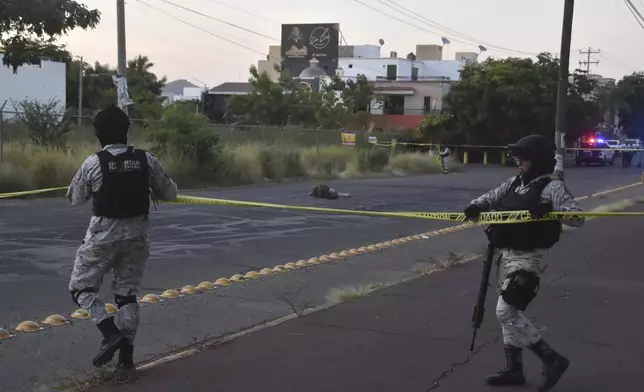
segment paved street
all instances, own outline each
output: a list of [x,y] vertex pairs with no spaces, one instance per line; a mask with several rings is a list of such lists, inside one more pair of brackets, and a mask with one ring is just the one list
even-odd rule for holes
[[[368,392],[377,391],[420,392],[429,391],[462,392],[495,390],[482,385],[483,377],[502,368],[504,364],[499,327],[494,314],[495,295],[490,292],[483,329],[478,338],[478,347],[470,358],[468,348],[471,335],[470,318],[480,276],[480,262],[472,262],[400,285],[236,339],[228,343],[146,371],[142,380],[129,386],[105,386],[91,389],[91,392],[223,391],[230,392],[264,391],[269,392]],[[553,346],[571,359],[571,367],[554,391],[569,392],[641,391],[641,365],[644,360],[640,337],[644,324],[644,315],[638,311],[644,291],[644,270],[639,243],[644,226],[644,218],[604,218],[591,221],[582,229],[566,235],[548,258],[549,267],[543,276],[540,294],[527,311]],[[541,365],[527,352],[525,357],[529,386],[520,388],[502,388],[508,392],[536,390]],[[641,204],[634,211],[644,211]]]
[[[237,207],[162,205],[153,213],[152,252],[142,291],[154,291],[253,270],[402,236],[414,234],[445,226],[442,222],[260,209],[245,209]],[[23,320],[54,312],[65,312],[74,308],[66,288],[75,253],[86,230],[91,206],[73,210],[63,199],[43,199],[34,201],[0,200],[0,298],[12,298],[12,301],[0,301],[0,327],[14,325]],[[197,195],[244,200],[370,210],[413,211],[461,211],[465,204],[515,172],[513,168],[469,166],[466,171],[443,176],[373,179],[331,182],[339,191],[351,193],[354,198],[329,201],[312,199],[309,195],[311,182],[227,189],[215,192],[198,192]],[[572,192],[578,196],[639,181],[640,171],[611,167],[572,167],[567,173],[567,182]]]
[[[451,224],[424,220],[379,218],[333,214],[321,214],[262,209],[163,205],[153,215],[153,256],[150,261],[142,293],[160,293],[164,290],[266,267],[434,230]],[[480,252],[485,245],[484,236],[479,228],[419,240],[403,245],[320,265],[142,307],[140,332],[137,341],[136,361],[150,361],[198,342],[208,341],[291,314],[295,311],[325,304],[333,290],[346,286],[359,287],[393,283],[416,276],[418,272],[450,257]],[[74,253],[84,233],[90,208],[72,209],[62,200],[43,200],[31,201],[4,200],[0,202],[0,296],[0,322],[9,327],[24,319],[41,320],[52,312],[68,316],[74,308],[66,288]],[[513,174],[514,169],[478,166],[461,173],[441,176],[355,180],[330,183],[342,192],[352,193],[355,198],[331,201],[311,199],[308,195],[311,184],[303,182],[192,193],[232,199],[378,210],[459,211],[473,198]],[[45,329],[33,334],[21,333],[10,339],[0,341],[0,391],[57,391],[96,376],[90,363],[100,339],[92,322],[72,319],[72,324]],[[639,171],[604,167],[580,167],[567,171],[567,183],[576,197],[637,182],[640,178]],[[587,209],[642,196],[642,187],[634,187],[602,197],[591,198],[580,202]],[[103,296],[110,301],[109,287],[104,287]]]

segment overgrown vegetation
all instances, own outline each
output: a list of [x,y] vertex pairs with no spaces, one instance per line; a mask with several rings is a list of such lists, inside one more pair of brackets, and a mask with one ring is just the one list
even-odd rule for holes
[[[434,154],[397,154],[390,158],[390,148],[363,143],[363,147],[349,148],[334,145],[315,147],[304,147],[292,144],[251,142],[240,144],[223,144],[204,116],[181,104],[171,104],[166,107],[162,118],[153,129],[148,129],[147,143],[139,146],[150,150],[159,156],[163,165],[183,189],[215,185],[237,185],[304,177],[320,179],[357,177],[377,173],[402,175],[406,174],[437,173],[441,170]],[[67,123],[60,122],[65,115],[55,111],[57,106],[25,104],[31,114],[22,121],[23,132],[31,138],[11,141],[4,146],[4,160],[0,168],[0,192],[10,192],[67,185],[84,160],[100,148],[97,142],[70,142],[65,138],[68,128]]]

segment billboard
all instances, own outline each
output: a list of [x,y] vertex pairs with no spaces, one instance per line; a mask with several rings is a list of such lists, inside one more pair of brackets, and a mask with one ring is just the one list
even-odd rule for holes
[[310,65],[310,60],[314,58],[319,61],[319,67],[325,70],[327,74],[331,75],[335,74],[338,64],[340,30],[338,23],[315,23],[313,24],[288,24],[282,25],[281,46],[282,68],[286,68],[292,77],[298,77],[300,73]]

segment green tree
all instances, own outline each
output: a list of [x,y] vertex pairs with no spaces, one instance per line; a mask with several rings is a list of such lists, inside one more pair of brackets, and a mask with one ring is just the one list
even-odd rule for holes
[[12,68],[15,74],[20,66],[27,64],[39,65],[42,57],[48,57],[63,61],[69,61],[71,57],[63,45],[57,44],[56,40],[76,28],[88,29],[96,27],[100,20],[100,12],[96,10],[90,10],[84,5],[72,0],[1,0],[0,5],[0,47],[3,54],[3,65]]
[[[85,115],[93,113],[116,101],[116,89],[111,76],[117,74],[116,69],[104,64],[96,63],[92,66],[86,63],[80,64],[80,60],[70,61],[67,72],[67,107],[78,108],[79,67],[83,66],[83,106]],[[133,59],[128,61],[128,71],[127,75],[130,98],[134,101],[134,105],[130,107],[130,118],[135,119],[159,119],[163,113],[162,103],[164,97],[160,96],[167,79],[165,77],[159,78],[152,70],[154,65],[147,56],[137,56]]]
[[[264,125],[284,126],[289,125],[331,129],[338,128],[359,114],[367,110],[374,94],[373,88],[364,76],[358,77],[356,81],[343,81],[338,75],[331,78],[316,89],[298,83],[288,76],[281,76],[277,82],[272,81],[266,73],[260,73],[255,66],[251,66],[249,81],[253,87],[253,91],[247,95],[240,95],[231,97],[228,104],[229,112],[236,118]],[[279,66],[275,69],[279,72]]]
[[159,155],[176,154],[181,158],[192,164],[195,169],[201,169],[214,168],[219,155],[218,145],[219,137],[209,124],[207,117],[194,111],[190,106],[179,103],[174,103],[167,106],[163,112],[163,118],[151,133],[148,139],[154,144],[153,151]]
[[[461,72],[461,79],[453,85],[444,100],[453,128],[441,142],[495,145],[503,145],[532,133],[537,133],[554,136],[559,61],[546,52],[538,56],[536,61],[526,58],[489,59],[482,63],[465,66]],[[596,83],[585,75],[574,71],[568,92],[568,124],[567,135],[573,139],[590,127],[595,126],[602,116],[596,97],[593,93],[596,89]]]
[[644,72],[636,72],[622,78],[618,83],[615,91],[613,104],[619,108],[619,122],[629,137],[644,137]]

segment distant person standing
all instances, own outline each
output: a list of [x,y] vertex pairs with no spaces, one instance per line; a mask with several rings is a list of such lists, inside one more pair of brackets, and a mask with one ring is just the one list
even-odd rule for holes
[[439,146],[439,156],[441,164],[441,173],[446,174],[448,173],[448,166],[450,154],[450,151],[448,147],[443,147]]
[[[631,166],[631,161],[633,157],[632,151],[628,151],[624,150],[623,152],[622,150],[622,168],[627,168]],[[625,146],[628,148],[630,148],[630,146]]]

